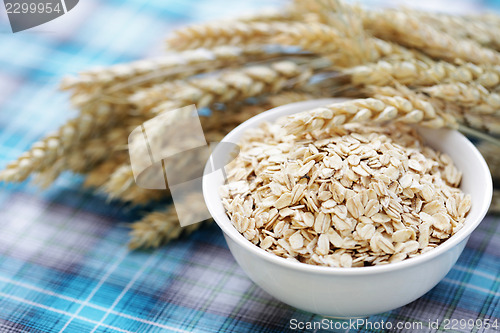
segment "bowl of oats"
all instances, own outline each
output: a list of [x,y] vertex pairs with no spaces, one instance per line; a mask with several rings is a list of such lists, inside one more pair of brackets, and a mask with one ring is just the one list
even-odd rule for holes
[[237,154],[225,145],[216,147],[206,168],[210,171],[210,162],[225,163],[225,172],[206,172],[203,181],[203,193],[209,211],[220,228],[236,261],[254,282],[274,297],[296,308],[326,316],[342,318],[362,317],[391,310],[412,302],[434,287],[450,270],[462,252],[470,235],[485,216],[492,198],[492,182],[490,173],[482,156],[470,141],[457,131],[449,129],[433,129],[412,125],[411,110],[401,116],[399,122],[387,122],[388,117],[399,117],[393,107],[374,99],[351,100],[323,99],[285,105],[257,115],[236,128],[221,141],[239,145]]

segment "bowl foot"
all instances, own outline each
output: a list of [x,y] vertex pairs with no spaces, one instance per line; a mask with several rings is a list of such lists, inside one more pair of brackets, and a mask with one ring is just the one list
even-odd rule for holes
[[368,316],[356,316],[352,317],[346,316],[345,317],[341,316],[327,316],[323,315],[323,317],[331,319],[342,320],[358,319],[362,319],[370,317]]

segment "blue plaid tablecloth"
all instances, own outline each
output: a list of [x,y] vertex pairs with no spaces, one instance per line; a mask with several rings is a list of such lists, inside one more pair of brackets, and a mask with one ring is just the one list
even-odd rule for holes
[[[319,322],[325,318],[286,306],[273,298],[250,281],[234,261],[218,228],[214,224],[157,250],[130,252],[126,247],[129,229],[127,224],[141,216],[142,211],[115,203],[106,203],[104,198],[80,189],[81,178],[65,173],[49,190],[43,191],[29,184],[0,186],[0,332],[272,332],[289,331],[292,318],[298,322]],[[223,0],[117,1],[82,0],[72,11],[54,21],[28,31],[11,34],[4,8],[0,7],[0,167],[15,158],[35,141],[73,116],[67,95],[56,90],[61,77],[97,65],[105,65],[127,61],[160,53],[166,33],[179,25],[234,15],[278,2],[265,0],[232,2]],[[500,320],[500,218],[488,216],[473,234],[463,254],[446,278],[420,299],[402,308],[368,318],[369,322],[420,323],[422,332],[437,331],[428,323],[440,320],[439,331],[445,331],[444,320]],[[477,8],[473,2],[459,2],[463,9]],[[491,1],[478,4],[498,9],[498,3]],[[359,331],[384,331],[364,325]],[[457,6],[457,2],[443,1],[440,6]],[[468,332],[472,330],[458,327],[449,332]],[[472,332],[484,332],[483,328],[476,327]],[[439,2],[424,1],[436,7]],[[314,331],[304,328],[293,331]],[[342,332],[355,331],[346,327]],[[396,331],[413,331],[408,328]]]

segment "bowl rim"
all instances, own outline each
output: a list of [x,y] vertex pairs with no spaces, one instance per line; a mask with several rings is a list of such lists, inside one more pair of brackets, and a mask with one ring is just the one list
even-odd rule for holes
[[[432,250],[421,255],[391,264],[362,267],[353,267],[349,268],[339,267],[320,266],[287,260],[287,259],[266,251],[251,242],[238,232],[227,215],[214,212],[216,202],[221,204],[218,189],[214,189],[209,183],[210,165],[212,160],[212,156],[222,149],[221,145],[216,146],[205,166],[204,175],[202,180],[203,194],[206,205],[211,215],[226,237],[228,237],[243,248],[264,260],[290,269],[321,274],[342,275],[361,275],[383,273],[419,265],[435,258],[451,249],[468,238],[484,218],[491,203],[493,188],[491,174],[485,160],[475,146],[460,132],[450,129],[438,129],[452,132],[459,139],[463,141],[464,149],[470,150],[482,167],[478,172],[487,172],[487,180],[478,216],[475,220],[471,221],[466,219],[462,228],[455,234]],[[242,134],[248,129],[256,126],[269,118],[274,120],[284,115],[285,110],[296,107],[301,109],[287,114],[292,114],[308,110],[313,108],[346,100],[341,98],[325,98],[292,103],[276,107],[261,113],[247,120],[235,128],[220,141],[232,143],[238,142]]]

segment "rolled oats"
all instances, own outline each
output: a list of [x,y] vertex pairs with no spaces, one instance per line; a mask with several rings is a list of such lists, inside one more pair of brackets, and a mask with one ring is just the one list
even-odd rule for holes
[[286,135],[280,123],[272,124],[266,123],[246,134],[240,144],[240,153],[227,167],[228,183],[221,188],[220,194],[227,213],[235,227],[243,236],[266,251],[288,259],[309,264],[336,267],[357,267],[395,263],[432,250],[460,229],[471,206],[471,198],[458,189],[462,176],[449,157],[425,146],[414,129],[405,125],[393,124],[382,127],[350,124],[333,129],[322,129],[321,119],[315,119],[311,125],[317,129],[301,135]]

